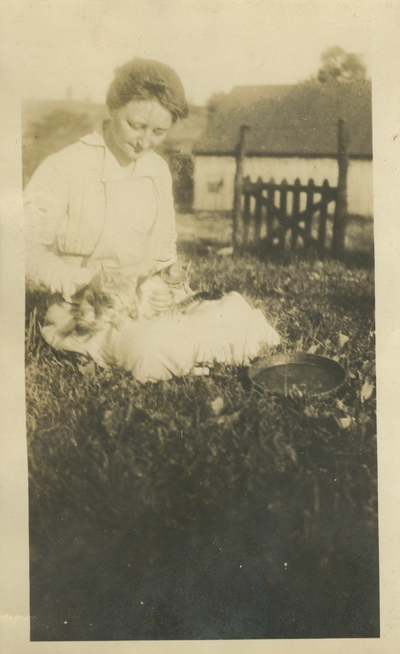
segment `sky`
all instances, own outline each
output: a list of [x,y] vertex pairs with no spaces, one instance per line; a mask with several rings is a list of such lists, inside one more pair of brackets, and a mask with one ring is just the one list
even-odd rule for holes
[[157,59],[171,65],[180,75],[190,102],[203,105],[214,92],[227,92],[235,85],[278,84],[296,83],[317,74],[321,55],[328,47],[339,45],[347,51],[362,55],[368,71],[371,75],[370,22],[368,18],[369,0],[213,0],[15,0],[11,3],[1,0],[3,17],[3,68],[5,63],[9,84],[17,87],[23,98],[65,98],[69,87],[74,99],[103,102],[115,68],[136,56]]

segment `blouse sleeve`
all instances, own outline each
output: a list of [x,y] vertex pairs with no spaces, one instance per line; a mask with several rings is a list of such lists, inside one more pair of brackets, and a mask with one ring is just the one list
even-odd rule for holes
[[172,179],[167,163],[162,161],[160,177],[160,212],[158,244],[155,266],[153,272],[157,272],[172,265],[177,259],[177,251],[176,246],[177,236],[175,218],[174,200],[172,190]]
[[25,224],[25,261],[27,281],[34,287],[47,289],[54,293],[61,293],[68,301],[72,295],[89,282],[93,272],[83,268],[74,267],[65,263],[55,252],[55,241],[57,229],[68,212],[69,198],[69,186],[68,173],[59,156],[51,155],[36,170],[27,185],[24,192]]

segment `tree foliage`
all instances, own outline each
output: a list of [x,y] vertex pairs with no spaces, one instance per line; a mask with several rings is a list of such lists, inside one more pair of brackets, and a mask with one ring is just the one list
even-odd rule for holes
[[324,83],[330,82],[349,83],[366,79],[367,75],[366,67],[362,60],[362,55],[347,52],[339,46],[334,46],[327,49],[321,56],[322,65],[318,72],[317,78],[319,82]]
[[226,94],[223,92],[217,92],[219,93],[214,93],[207,102],[207,111],[209,116],[215,113],[218,109],[221,102],[226,98]]

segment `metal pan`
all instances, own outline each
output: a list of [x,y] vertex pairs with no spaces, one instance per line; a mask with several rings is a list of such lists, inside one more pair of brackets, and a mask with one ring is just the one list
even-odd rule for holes
[[293,354],[280,354],[268,357],[263,357],[254,362],[250,367],[248,371],[249,378],[258,389],[287,396],[295,388],[309,395],[320,395],[334,391],[344,382],[346,375],[345,371],[339,363],[329,358],[317,355],[305,353],[295,353]]

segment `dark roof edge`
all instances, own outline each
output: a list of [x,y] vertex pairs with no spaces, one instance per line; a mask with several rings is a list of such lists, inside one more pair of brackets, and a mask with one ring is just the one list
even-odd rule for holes
[[[251,151],[246,153],[247,158],[263,157],[278,158],[304,158],[308,159],[315,158],[332,158],[337,159],[338,155],[337,153],[292,153],[261,152]],[[198,150],[194,149],[191,153],[195,156],[221,156],[235,158],[235,153],[231,151]],[[363,160],[372,161],[374,156],[367,154],[364,155],[360,154],[353,154],[349,153],[349,159],[354,160]]]

